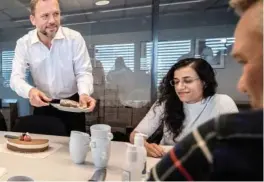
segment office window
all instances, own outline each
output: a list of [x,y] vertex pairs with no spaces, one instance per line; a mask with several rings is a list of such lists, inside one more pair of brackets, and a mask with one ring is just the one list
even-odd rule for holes
[[195,57],[199,58],[200,57],[204,59],[210,63],[213,68],[224,68],[225,66],[225,56],[229,54],[231,52],[233,44],[235,40],[233,37],[225,37],[223,38],[214,38],[200,39],[196,39],[195,52]]
[[[3,86],[8,88],[9,86],[10,88],[10,80],[12,69],[12,63],[15,53],[15,51],[2,51],[1,57],[2,63],[2,67],[1,71],[3,79]],[[29,75],[29,71],[27,68],[26,73],[26,81],[28,81]],[[0,81],[2,81],[1,78]]]
[[[169,70],[173,64],[175,64],[178,59],[182,56],[187,54],[190,53],[191,49],[191,40],[182,40],[180,41],[160,41],[158,44],[158,61],[157,70],[157,85],[159,85],[162,79]],[[152,51],[152,42],[148,42],[146,43],[142,43],[141,46],[141,58],[140,69],[143,70],[150,71],[151,67]]]
[[236,40],[232,37],[228,37],[230,38],[217,38],[205,39],[206,43],[206,46],[210,47],[212,50],[215,57],[219,51],[225,51],[225,55],[226,53],[225,49],[226,50],[231,46],[232,46],[235,41]]
[[2,70],[3,84],[4,87],[9,87],[10,83],[10,79],[12,68],[12,62],[14,55],[14,51],[2,51],[2,60],[1,58],[2,62]]
[[95,58],[101,62],[103,66],[105,73],[106,76],[110,70],[114,70],[115,65],[115,61],[117,57],[123,57],[125,63],[127,67],[134,71],[134,44],[132,43],[130,44],[122,44],[102,45],[96,45],[95,48],[96,49]]

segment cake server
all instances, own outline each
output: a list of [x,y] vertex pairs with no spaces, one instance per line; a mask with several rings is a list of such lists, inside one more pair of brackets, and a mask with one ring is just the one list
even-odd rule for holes
[[107,171],[106,168],[101,168],[103,169],[98,169],[96,170],[91,178],[92,179],[87,180],[90,182],[95,181],[105,181]]
[[4,135],[5,138],[12,139],[19,139],[19,136],[9,135]]

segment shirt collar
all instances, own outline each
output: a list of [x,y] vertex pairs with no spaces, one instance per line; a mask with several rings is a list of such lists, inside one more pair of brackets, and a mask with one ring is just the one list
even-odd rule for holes
[[[39,38],[37,34],[37,29],[34,29],[33,31],[33,35],[31,40],[31,44],[34,44],[40,42]],[[53,40],[58,39],[64,39],[65,37],[64,33],[63,35],[62,27],[59,27],[59,28]]]

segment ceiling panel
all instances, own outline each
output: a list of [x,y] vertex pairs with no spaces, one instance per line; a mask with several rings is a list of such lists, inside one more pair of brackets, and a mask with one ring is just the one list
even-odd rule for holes
[[150,8],[145,8],[143,9],[137,9],[130,11],[126,11],[126,15],[131,16],[136,16],[151,15],[152,13],[152,9]]
[[[108,5],[104,6],[102,6],[101,7],[106,8],[115,7],[124,6],[125,2],[125,0],[110,0],[110,3]],[[100,6],[96,6],[99,8]],[[96,1],[94,0],[93,0],[94,2]]]
[[10,20],[10,17],[4,13],[5,12],[0,11],[0,21],[5,21]]
[[4,9],[3,12],[5,15],[5,16],[10,18],[11,19],[15,18],[19,18],[23,17],[28,16],[29,12],[24,4],[19,0],[10,0],[6,1],[2,0],[1,2],[0,0],[0,7]]
[[228,0],[220,0],[222,1],[216,0],[188,0],[182,1],[184,0],[178,1],[173,1],[163,0],[161,3],[160,8],[160,12],[163,13],[178,11],[183,11],[181,10],[190,11],[205,10],[209,8],[215,8],[213,9],[222,8],[226,8],[228,4]]
[[3,11],[11,17],[15,19],[20,19],[25,17],[29,17],[30,13],[29,12],[26,8],[8,8],[10,9],[6,9]]
[[10,28],[17,27],[19,26],[15,23],[10,21],[1,21],[0,26],[0,28]]
[[81,15],[80,16],[68,17],[64,18],[62,22],[66,23],[73,22],[82,22],[87,21],[87,18],[85,16]]
[[123,17],[126,15],[121,11],[117,12],[113,12],[105,13],[96,13],[89,16],[90,19],[95,20],[99,20],[107,18],[107,19],[112,18],[118,18]]
[[25,6],[20,2],[21,1],[16,0],[1,0],[0,3],[0,9],[16,8],[21,8]]
[[[110,4],[105,6],[99,6],[101,7],[95,5],[95,0],[60,0],[63,14],[80,12],[94,11],[94,14],[84,15],[70,16],[66,17],[63,21],[65,23],[71,23],[89,21],[111,21],[111,19],[118,21],[125,20],[129,18],[138,17],[143,20],[145,16],[151,16],[151,7],[128,9],[130,10],[122,10],[122,8],[127,8],[135,6],[146,5],[151,5],[152,0],[110,0]],[[29,27],[32,25],[28,19],[29,13],[27,7],[30,1],[31,0],[0,0],[0,28],[23,27]],[[227,5],[228,0],[206,0],[202,3],[192,3],[196,0],[160,0],[161,4],[168,3],[174,3],[167,6],[160,6],[161,14],[173,13],[177,12],[181,13],[183,9],[183,11],[192,13],[196,10],[205,10],[209,5],[214,8],[217,7],[222,7]],[[10,17],[14,19],[27,19],[28,21],[17,23],[9,21]],[[179,5],[180,4],[175,5],[175,3],[176,3],[186,1],[193,1],[189,4]],[[100,11],[105,10],[112,10],[114,9],[118,9],[121,11],[114,11],[103,13]]]
[[126,5],[131,6],[141,4],[152,4],[152,0],[126,0],[125,3]]
[[149,5],[153,4],[151,2],[151,0],[112,0],[109,2],[111,3],[105,6],[102,6],[103,9],[113,8],[118,7],[118,8],[123,7],[129,7],[143,5]]
[[60,7],[63,12],[72,11],[76,11],[81,9],[81,7],[78,1],[76,0],[61,0],[60,3]]
[[86,10],[91,10],[96,8],[98,7],[94,4],[94,0],[88,0],[90,1],[84,0],[77,0],[80,5],[81,9]]
[[17,0],[17,2],[19,2],[24,5],[28,7],[30,3],[31,0]]
[[20,27],[32,27],[32,25],[30,21],[26,22],[22,22],[16,24]]
[[135,5],[144,4],[151,4],[152,2],[152,0],[110,0],[110,3],[108,5],[102,6],[96,6],[95,4],[96,0],[88,0],[90,1],[84,0],[77,0],[80,4],[82,8],[86,10],[89,9],[89,10],[96,9],[105,9],[117,7],[127,7]]

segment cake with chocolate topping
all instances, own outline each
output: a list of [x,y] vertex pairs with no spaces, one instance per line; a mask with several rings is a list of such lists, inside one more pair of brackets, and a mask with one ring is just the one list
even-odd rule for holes
[[27,133],[28,134],[23,134],[17,139],[7,139],[6,144],[7,144],[7,148],[10,150],[18,152],[28,152],[26,153],[41,152],[46,151],[49,147],[49,140],[47,139],[32,139],[30,135]]
[[61,99],[60,101],[60,105],[66,107],[72,107],[76,108],[80,107],[79,103],[75,101],[67,99]]
[[60,105],[66,107],[70,107],[82,109],[86,109],[86,107],[82,107],[78,102],[72,100],[66,99],[61,99],[60,101]]

